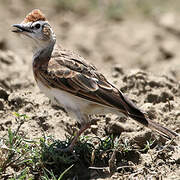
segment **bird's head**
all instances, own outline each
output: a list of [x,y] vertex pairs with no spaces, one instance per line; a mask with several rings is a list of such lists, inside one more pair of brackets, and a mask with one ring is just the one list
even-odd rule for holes
[[15,29],[12,30],[13,32],[24,35],[33,40],[33,50],[34,48],[37,52],[39,50],[37,49],[42,49],[46,47],[50,44],[55,43],[56,38],[54,33],[50,25],[41,11],[37,9],[35,9],[27,15],[22,23],[18,24],[14,24],[12,25]]

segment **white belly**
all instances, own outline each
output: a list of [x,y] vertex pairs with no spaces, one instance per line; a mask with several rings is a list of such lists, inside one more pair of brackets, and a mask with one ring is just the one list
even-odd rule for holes
[[116,109],[115,109],[101,105],[97,103],[86,100],[76,96],[64,91],[54,88],[48,88],[45,86],[39,81],[37,83],[40,89],[45,95],[49,97],[52,102],[57,104],[58,105],[63,106],[66,110],[68,112],[80,122],[81,122],[79,115],[80,114],[84,114],[88,115],[93,114],[102,114],[111,113],[115,113],[122,116],[124,115],[121,113]]

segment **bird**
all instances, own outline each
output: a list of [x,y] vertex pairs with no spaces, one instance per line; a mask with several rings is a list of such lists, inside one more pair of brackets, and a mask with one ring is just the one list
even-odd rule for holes
[[130,117],[140,124],[157,132],[162,136],[168,139],[173,139],[179,134],[147,118],[144,112],[141,110],[126,96],[116,87],[106,79],[104,75],[99,72],[95,66],[87,62],[84,58],[73,51],[64,48],[56,42],[56,36],[51,26],[43,13],[39,9],[35,9],[30,12],[20,24],[13,24],[13,32],[23,35],[29,39],[33,48],[33,58],[32,67],[35,80],[40,89],[45,95],[49,97],[51,101],[64,108],[73,119],[74,117],[81,126],[76,135],[67,149],[68,151],[72,151],[79,137],[84,131],[90,127],[91,121],[90,116],[94,114],[100,114],[113,113],[123,117]]

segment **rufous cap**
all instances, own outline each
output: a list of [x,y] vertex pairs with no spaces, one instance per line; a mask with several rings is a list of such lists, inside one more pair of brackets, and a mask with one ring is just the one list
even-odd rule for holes
[[22,23],[35,22],[41,20],[42,21],[46,21],[46,19],[43,13],[38,9],[35,9],[33,10],[27,15]]

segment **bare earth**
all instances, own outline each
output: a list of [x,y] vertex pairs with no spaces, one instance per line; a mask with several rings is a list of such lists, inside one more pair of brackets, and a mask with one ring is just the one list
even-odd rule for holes
[[[180,134],[180,25],[179,15],[168,13],[152,20],[140,18],[128,18],[121,21],[109,21],[105,20],[100,16],[88,16],[80,17],[71,13],[67,13],[63,14],[55,11],[53,7],[47,7],[45,2],[41,10],[45,13],[57,36],[58,43],[69,49],[76,51],[92,63],[114,84],[140,107],[143,111],[147,112],[150,118],[175,131]],[[39,90],[35,83],[32,72],[32,56],[31,49],[27,43],[16,35],[11,32],[11,24],[20,23],[26,14],[36,7],[39,7],[38,4],[24,3],[20,1],[16,4],[11,1],[1,1],[0,4],[0,97],[0,136],[6,135],[9,127],[16,128],[13,112],[18,112],[22,114],[26,114],[31,118],[23,126],[22,133],[26,133],[29,138],[34,138],[41,137],[43,133],[53,136],[58,139],[64,139],[66,134],[72,133],[78,127],[75,121],[69,117],[63,109],[52,106],[48,99]],[[135,163],[137,169],[142,169],[142,175],[138,178],[171,179],[180,179],[180,140],[177,138],[172,145],[168,146],[161,154],[157,153],[157,149],[153,148],[147,153],[140,153],[140,160]],[[96,117],[97,121],[93,125],[86,133],[94,134],[102,137],[112,133],[121,134],[121,139],[125,138],[129,139],[131,143],[136,144],[138,148],[143,148],[146,141],[155,136],[158,143],[165,145],[168,143],[151,131],[137,124],[132,119],[127,119],[122,122],[114,115],[110,115]],[[134,174],[119,171],[114,173],[110,179],[133,179]]]

